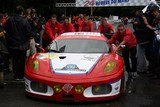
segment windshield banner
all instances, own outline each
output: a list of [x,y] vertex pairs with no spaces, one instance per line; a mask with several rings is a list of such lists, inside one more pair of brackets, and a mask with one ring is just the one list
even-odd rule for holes
[[94,7],[99,7],[114,6],[144,6],[148,5],[149,2],[154,1],[156,0],[76,0],[76,7],[89,7],[93,6]]

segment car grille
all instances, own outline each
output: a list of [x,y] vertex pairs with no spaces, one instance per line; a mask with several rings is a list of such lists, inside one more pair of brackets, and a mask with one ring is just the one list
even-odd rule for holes
[[68,102],[73,101],[74,101],[74,95],[70,94],[63,94],[62,98],[63,96],[63,101],[70,101]]

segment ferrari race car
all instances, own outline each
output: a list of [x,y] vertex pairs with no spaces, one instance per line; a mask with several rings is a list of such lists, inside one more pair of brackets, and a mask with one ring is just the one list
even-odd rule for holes
[[106,37],[99,33],[91,32],[75,32],[71,33],[66,33],[62,34],[58,37],[47,47],[46,52],[39,53],[33,54],[35,55],[30,56],[26,62],[25,73],[25,89],[28,96],[44,99],[58,101],[67,102],[65,101],[77,102],[105,100],[113,99],[119,97],[123,93],[124,89],[124,63],[122,57],[113,52],[114,48],[108,44]]

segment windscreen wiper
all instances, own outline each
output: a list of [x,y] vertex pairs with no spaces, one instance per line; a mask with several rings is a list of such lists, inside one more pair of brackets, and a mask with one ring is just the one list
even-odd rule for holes
[[60,51],[56,50],[49,49],[51,50],[48,51],[56,53],[60,53]]

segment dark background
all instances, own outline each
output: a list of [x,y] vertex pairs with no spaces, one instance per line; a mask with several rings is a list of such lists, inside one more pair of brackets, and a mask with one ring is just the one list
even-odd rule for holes
[[[53,14],[61,15],[64,14],[65,10],[65,9],[64,7],[58,8],[60,7],[55,7],[55,4],[58,3],[75,3],[75,0],[1,0],[0,4],[1,4],[0,8],[0,12],[3,13],[14,13],[14,10],[17,5],[21,5],[25,8],[29,8],[32,7],[36,9],[37,13],[41,14],[45,16],[47,16]],[[139,9],[143,9],[145,7],[102,7],[96,8],[98,7],[94,8],[93,9],[93,15],[98,16],[109,16],[110,14],[114,15],[123,16],[133,16],[135,11]],[[67,12],[67,16],[80,14],[80,13],[88,15],[90,15],[90,8],[84,8],[68,7],[66,10]]]

